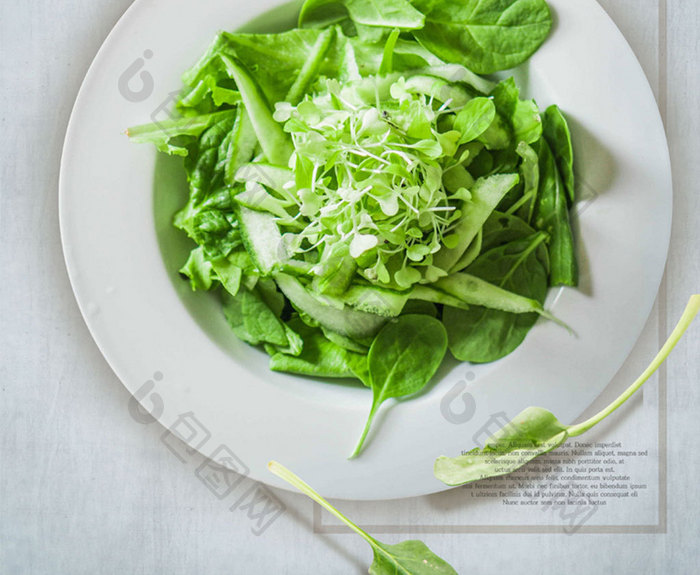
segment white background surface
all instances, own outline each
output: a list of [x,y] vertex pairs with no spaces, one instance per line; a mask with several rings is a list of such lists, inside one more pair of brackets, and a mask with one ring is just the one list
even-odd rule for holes
[[[213,497],[192,471],[196,465],[183,465],[160,443],[161,427],[135,424],[127,408],[129,396],[101,357],[81,319],[66,276],[59,240],[57,216],[58,167],[65,128],[79,85],[99,45],[130,2],[123,0],[65,1],[61,3],[4,1],[0,7],[0,52],[2,56],[0,106],[2,150],[0,179],[0,540],[0,573],[362,573],[370,563],[370,553],[356,535],[312,533],[312,504],[303,497],[279,492],[288,511],[259,538],[251,533],[252,520]],[[667,366],[668,394],[668,512],[665,533],[632,535],[560,534],[424,534],[419,536],[461,573],[589,573],[601,570],[622,573],[689,573],[697,566],[700,506],[700,456],[695,446],[700,398],[700,329],[696,326],[673,354]],[[700,86],[700,41],[696,30],[700,17],[700,4],[693,0],[606,0],[602,2],[635,50],[655,91],[666,124],[674,172],[674,226],[660,319],[671,324],[680,314],[689,294],[700,289],[699,243],[700,113],[696,102]],[[356,510],[364,523],[400,523],[409,534],[412,524],[439,523],[439,507],[399,501]],[[635,352],[625,368],[633,373],[644,367],[645,357]],[[615,428],[597,431],[597,440],[615,440]],[[647,328],[656,337],[659,317],[655,311]],[[421,516],[405,512],[412,508],[422,509]],[[401,536],[384,535],[389,543]]]

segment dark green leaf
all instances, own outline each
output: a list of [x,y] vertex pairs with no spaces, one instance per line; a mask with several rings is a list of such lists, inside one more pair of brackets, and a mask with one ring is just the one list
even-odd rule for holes
[[548,108],[545,112],[543,120],[544,130],[544,135],[556,160],[567,194],[570,206],[575,200],[575,185],[573,165],[573,148],[571,134],[567,122],[560,109],[555,105]]
[[[492,362],[507,355],[520,345],[538,318],[537,313],[515,313],[474,305],[467,310],[446,307],[443,312],[443,322],[448,334],[450,350],[457,359],[478,363]],[[543,303],[547,292],[547,279],[546,254],[542,245],[545,238],[541,233],[522,239],[517,239],[490,249],[481,255],[465,272],[471,274],[521,296]],[[506,222],[502,230],[489,230],[488,242],[495,244],[512,235],[520,235],[524,229],[518,224],[517,231],[511,218],[501,217],[501,223]]]
[[535,230],[519,217],[501,212],[494,211],[484,225],[481,249],[483,254],[491,249],[517,240],[521,240],[531,236],[535,233]]
[[540,183],[538,198],[534,218],[534,224],[536,228],[547,232],[550,237],[550,285],[576,286],[578,282],[578,271],[572,231],[570,226],[567,200],[562,180],[553,155],[547,142],[543,139],[540,143],[539,159]]
[[390,321],[375,337],[368,354],[368,366],[373,396],[372,405],[364,431],[351,457],[358,455],[377,409],[385,400],[414,394],[422,390],[437,370],[447,349],[447,337],[445,329],[439,320],[424,315],[405,315]]
[[547,38],[552,25],[551,15],[545,0],[463,0],[456,2],[440,2],[433,0],[413,0],[413,5],[426,15],[425,27],[413,32],[417,40],[443,60],[463,64],[476,73],[487,74],[515,67],[529,58]]

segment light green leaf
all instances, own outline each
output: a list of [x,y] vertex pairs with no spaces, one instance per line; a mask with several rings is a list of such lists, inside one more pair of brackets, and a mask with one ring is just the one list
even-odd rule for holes
[[312,488],[292,472],[276,461],[272,461],[267,464],[270,471],[306,495],[344,523],[353,531],[362,537],[372,548],[374,555],[374,560],[369,570],[370,575],[457,575],[456,571],[445,561],[436,555],[421,541],[411,540],[392,545],[382,543],[372,537],[334,507]]

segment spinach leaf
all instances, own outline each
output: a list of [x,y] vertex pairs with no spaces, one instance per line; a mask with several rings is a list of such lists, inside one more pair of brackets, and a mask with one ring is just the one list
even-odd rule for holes
[[515,111],[511,119],[514,132],[514,138],[516,143],[522,143],[531,144],[539,140],[543,132],[543,126],[539,108],[534,100],[518,100]]
[[423,542],[416,540],[409,540],[396,544],[391,545],[380,542],[368,534],[334,507],[312,488],[292,472],[276,461],[272,461],[267,464],[269,470],[323,507],[359,535],[371,546],[374,556],[374,560],[369,570],[370,575],[457,575],[456,571],[445,561],[433,553]]
[[301,9],[299,17],[299,26],[301,27],[320,23],[324,26],[343,18],[343,11],[338,9],[338,5],[344,6],[353,22],[364,26],[388,28],[397,28],[407,30],[423,27],[424,21],[424,15],[414,8],[408,0],[306,0]]
[[534,224],[537,229],[546,231],[550,237],[549,251],[550,255],[550,285],[555,286],[559,285],[576,286],[578,282],[578,271],[573,236],[569,219],[569,214],[566,196],[561,176],[557,168],[554,157],[547,141],[543,139],[539,145],[539,162],[540,180],[538,197],[534,217]]
[[447,347],[447,336],[441,322],[433,317],[418,315],[403,315],[389,322],[377,335],[372,343],[368,355],[368,366],[373,399],[369,415],[365,427],[351,458],[359,455],[375,414],[382,403],[389,398],[399,398],[419,392],[428,382],[437,370],[445,354]]
[[553,23],[547,3],[543,0],[459,0],[452,2],[444,2],[433,0],[413,0],[413,5],[425,15],[425,26],[413,32],[417,40],[440,58],[448,62],[461,63],[478,74],[489,74],[514,67],[525,61],[537,50],[547,37]]
[[451,486],[460,485],[488,477],[507,474],[521,467],[529,461],[561,445],[570,437],[581,435],[611,414],[630,398],[651,376],[665,360],[690,325],[700,309],[700,295],[692,295],[680,320],[662,348],[646,369],[629,388],[607,407],[587,420],[579,424],[567,426],[560,423],[552,413],[542,408],[534,407],[527,408],[489,439],[483,449],[476,448],[464,455],[452,458],[442,456],[435,460],[434,473],[438,479]]
[[[446,307],[443,312],[443,322],[447,331],[450,350],[457,359],[477,363],[494,361],[509,354],[521,344],[537,319],[537,313],[517,313],[475,305],[466,310]],[[543,304],[547,290],[546,253],[542,247],[547,235],[537,233],[527,238],[515,240],[491,249],[481,255],[466,271],[511,292]],[[491,236],[488,241],[495,241]]]
[[531,227],[522,219],[516,216],[498,211],[494,211],[485,223],[483,229],[483,233],[481,249],[481,253],[485,253],[491,249],[517,240],[521,240],[534,234],[535,230]]
[[570,205],[575,201],[575,184],[573,166],[573,147],[571,135],[567,121],[558,106],[552,105],[545,111],[543,119],[544,135],[553,153],[565,187]]

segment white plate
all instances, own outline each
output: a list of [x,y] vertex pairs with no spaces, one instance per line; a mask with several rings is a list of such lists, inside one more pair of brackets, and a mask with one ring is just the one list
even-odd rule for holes
[[[578,416],[605,387],[633,347],[651,309],[663,271],[670,233],[672,193],[667,143],[652,92],[638,62],[617,28],[594,0],[550,0],[557,19],[554,33],[518,77],[542,107],[557,102],[570,118],[574,133],[581,196],[598,198],[580,204],[577,231],[582,273],[580,289],[552,290],[547,305],[579,334],[573,338],[553,323],[539,322],[519,349],[501,362],[484,366],[446,364],[437,383],[424,395],[380,412],[362,457],[355,461],[346,460],[363,426],[371,398],[365,389],[269,372],[265,355],[235,339],[212,298],[192,293],[176,273],[181,239],[172,232],[162,205],[180,202],[178,197],[163,197],[154,211],[154,150],[129,143],[123,132],[128,126],[149,121],[154,111],[160,120],[183,71],[199,57],[220,28],[235,29],[280,3],[276,0],[249,2],[238,0],[137,0],[114,28],[95,59],[80,91],[66,136],[60,182],[60,218],[65,257],[76,297],[93,337],[112,368],[133,394],[158,371],[164,375],[143,403],[149,410],[160,397],[164,405],[158,421],[170,427],[182,413],[192,413],[212,436],[199,448],[207,456],[223,443],[249,468],[251,478],[281,486],[264,466],[270,458],[283,462],[327,496],[354,499],[382,499],[428,494],[445,488],[432,474],[433,458],[473,447],[473,437],[492,415],[502,411],[510,417],[531,404],[550,408],[566,423]],[[466,380],[477,410],[467,423],[451,423],[442,411],[463,409],[461,394],[451,405],[446,394],[463,390]]]

